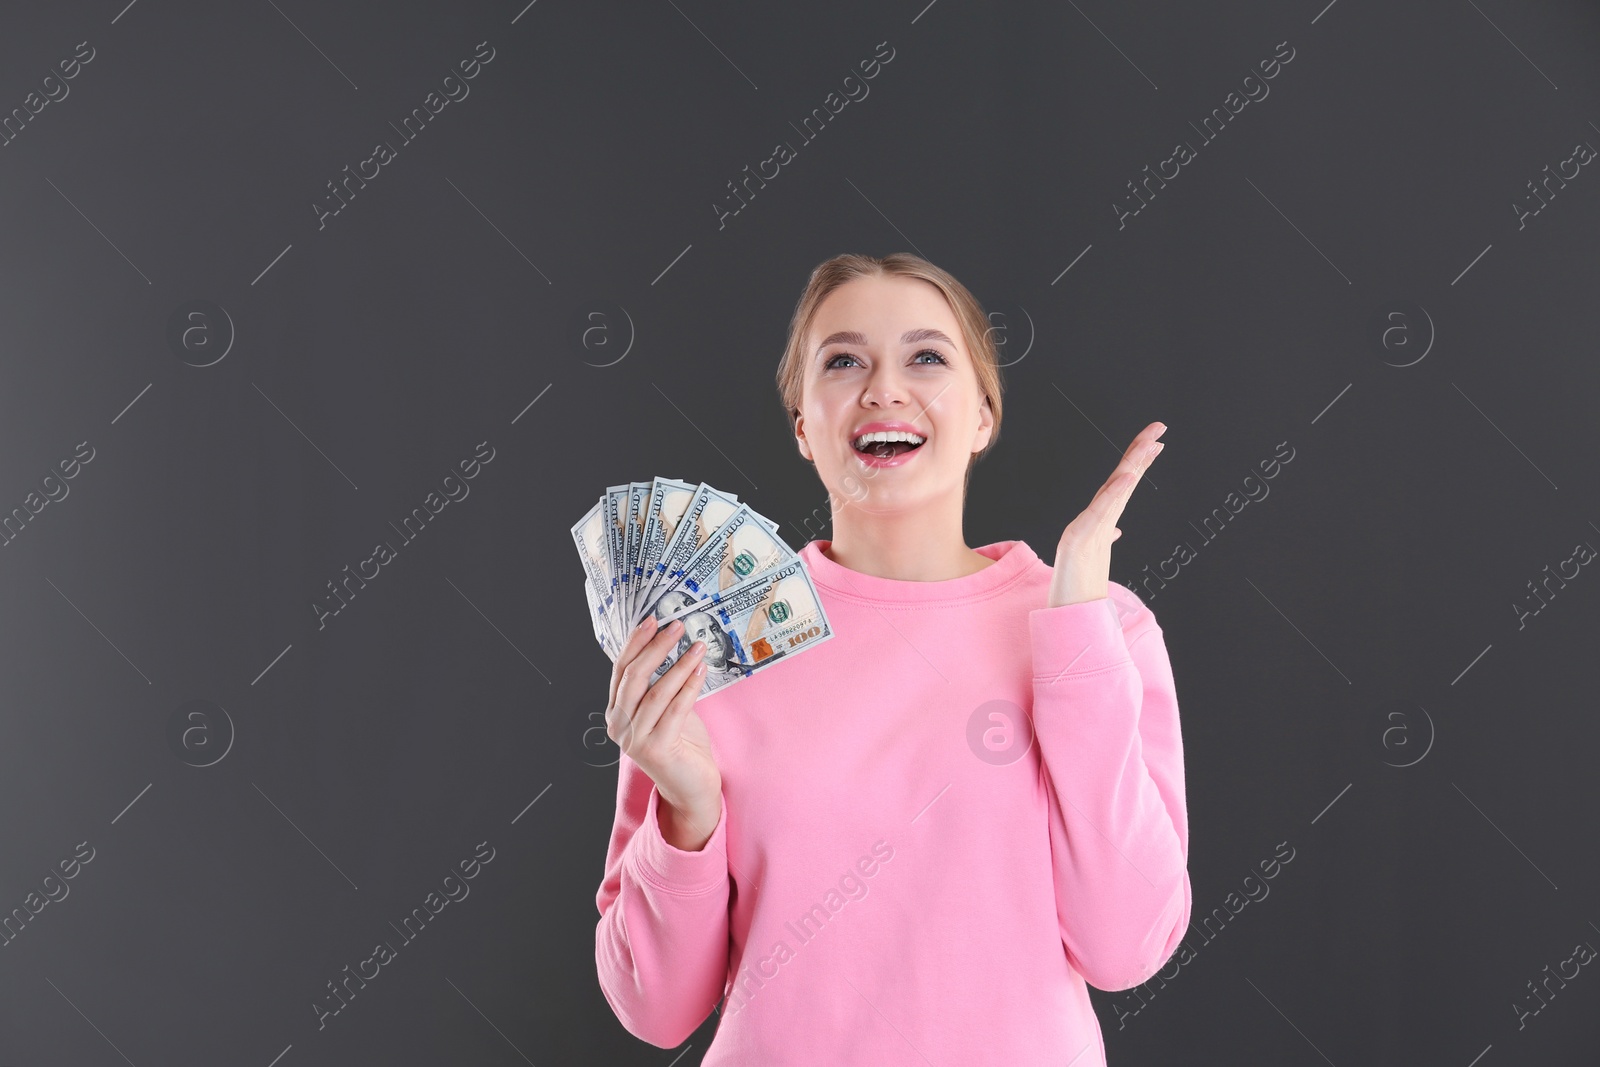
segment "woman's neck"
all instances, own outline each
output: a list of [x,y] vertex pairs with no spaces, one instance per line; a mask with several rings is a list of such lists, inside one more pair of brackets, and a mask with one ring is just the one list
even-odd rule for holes
[[962,529],[961,497],[936,508],[889,514],[866,514],[849,505],[836,509],[833,516],[833,536],[826,556],[851,571],[883,578],[910,581],[938,581],[961,577],[981,570],[996,562],[966,545]]

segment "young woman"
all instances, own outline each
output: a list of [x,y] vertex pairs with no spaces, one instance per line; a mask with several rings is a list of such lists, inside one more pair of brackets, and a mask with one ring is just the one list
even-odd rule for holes
[[597,902],[596,961],[601,988],[624,1027],[653,1046],[676,1048],[719,1006],[720,1024],[702,1063],[710,1067],[788,1064],[1103,1066],[1105,1049],[1085,985],[1116,991],[1144,983],[1170,958],[1189,922],[1188,831],[1178,704],[1161,628],[1136,594],[1108,579],[1116,523],[1166,427],[1154,422],[1138,435],[1107,482],[1060,536],[1052,568],[1019,539],[970,548],[963,537],[963,506],[970,467],[996,442],[1001,416],[1000,372],[986,317],[971,293],[946,272],[912,255],[838,256],[817,267],[797,305],[777,382],[799,448],[830,493],[834,537],[800,549],[836,637],[795,658],[703,695],[702,640],[651,686],[647,680],[683,634],[646,618],[613,665],[607,732],[622,747],[615,822]]

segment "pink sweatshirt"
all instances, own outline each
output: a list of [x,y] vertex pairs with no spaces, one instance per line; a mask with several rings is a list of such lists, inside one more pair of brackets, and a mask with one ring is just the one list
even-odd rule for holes
[[1175,688],[1161,629],[1138,595],[1113,581],[1108,599],[1046,608],[1052,569],[1021,540],[976,548],[996,562],[973,574],[933,583],[888,579],[848,570],[823,554],[823,539],[800,550],[836,634],[831,640],[698,699],[722,777],[722,818],[702,851],[679,851],[661,837],[655,783],[625,755],[621,756],[615,821],[597,901],[596,962],[600,986],[623,1027],[652,1046],[676,1048],[719,1006],[719,1026],[702,1062],[707,1067],[806,1065],[1082,1067],[1105,1064],[1104,1045],[1085,985],[1123,991],[1145,981],[1169,960],[1190,920],[1185,774]]

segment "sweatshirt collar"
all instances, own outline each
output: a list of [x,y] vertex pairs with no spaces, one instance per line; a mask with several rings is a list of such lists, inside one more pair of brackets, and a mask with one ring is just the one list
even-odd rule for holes
[[831,546],[831,540],[817,539],[805,544],[800,554],[815,584],[848,599],[873,604],[909,604],[959,603],[984,598],[1009,585],[1027,572],[1038,557],[1024,540],[1007,540],[974,547],[975,551],[996,561],[982,570],[956,578],[936,581],[899,580],[870,575],[848,569],[828,557],[823,550]]

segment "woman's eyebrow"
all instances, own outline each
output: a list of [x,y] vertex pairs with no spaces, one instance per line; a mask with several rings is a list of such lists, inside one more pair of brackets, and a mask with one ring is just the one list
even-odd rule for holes
[[[916,343],[927,340],[940,341],[955,349],[955,343],[941,330],[930,328],[918,328],[904,332],[901,338],[901,345]],[[818,347],[818,354],[832,344],[850,344],[863,346],[867,344],[866,336],[858,331],[838,331],[828,336]]]

